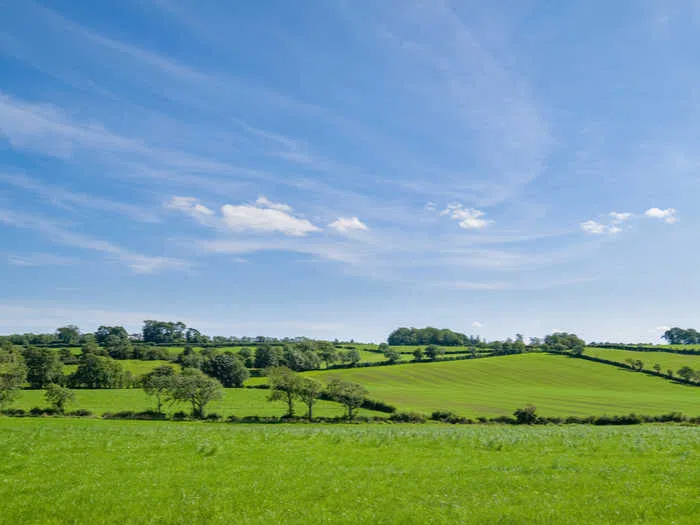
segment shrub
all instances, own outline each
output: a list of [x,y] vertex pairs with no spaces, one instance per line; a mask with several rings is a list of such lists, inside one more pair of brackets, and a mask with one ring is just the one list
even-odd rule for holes
[[210,421],[221,421],[223,418],[219,414],[215,413],[211,413],[206,415],[205,420]]
[[516,409],[513,415],[515,416],[517,424],[532,424],[536,423],[538,418],[536,414],[536,407],[531,405],[523,408]]
[[66,413],[67,416],[80,417],[90,417],[93,415],[91,411],[84,409],[79,409]]
[[389,404],[379,400],[365,399],[360,408],[371,410],[387,413],[395,413],[397,409],[395,406]]
[[399,412],[391,415],[389,418],[392,422],[409,423],[424,423],[428,420],[424,414],[412,412]]
[[182,421],[187,419],[188,417],[187,413],[183,411],[178,411],[172,415],[172,419],[176,421]]

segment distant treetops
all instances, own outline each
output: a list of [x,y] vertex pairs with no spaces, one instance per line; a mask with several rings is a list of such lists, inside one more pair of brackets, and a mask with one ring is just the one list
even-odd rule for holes
[[686,329],[682,329],[678,327],[674,327],[666,330],[662,336],[669,344],[685,345],[700,344],[700,332],[692,328]]
[[388,338],[388,344],[394,346],[421,345],[461,346],[472,345],[476,345],[481,342],[478,337],[470,336],[447,329],[440,329],[432,327],[421,328],[423,329],[402,327],[393,331]]

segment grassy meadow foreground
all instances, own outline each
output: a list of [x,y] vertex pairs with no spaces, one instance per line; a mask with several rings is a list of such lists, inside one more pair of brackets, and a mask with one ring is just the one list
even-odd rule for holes
[[21,419],[0,417],[0,524],[104,523],[109,524],[140,523],[373,523],[656,523],[695,524],[700,513],[700,432],[697,427],[646,425],[629,427],[557,426],[536,427],[413,425],[270,426],[62,419]]

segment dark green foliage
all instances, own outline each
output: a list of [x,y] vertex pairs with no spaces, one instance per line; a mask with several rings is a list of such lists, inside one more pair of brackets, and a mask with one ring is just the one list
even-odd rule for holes
[[284,400],[287,404],[287,417],[294,417],[294,400],[298,397],[301,381],[299,375],[287,367],[282,366],[278,367],[272,367],[265,370],[269,380],[269,384],[271,391],[269,398],[270,401],[279,400]]
[[63,344],[71,345],[79,343],[80,337],[80,331],[78,327],[74,325],[70,325],[58,328],[56,332],[56,337],[59,342]]
[[69,381],[71,386],[79,388],[118,388],[124,385],[124,373],[120,364],[111,358],[92,354],[93,353],[86,353],[81,356],[77,370],[70,376]]
[[387,345],[384,346],[387,347],[383,351],[383,353],[386,358],[388,362],[394,364],[401,360],[401,354],[397,351],[391,348]]
[[202,365],[202,370],[210,376],[220,381],[223,386],[227,388],[233,387],[240,388],[250,375],[241,358],[229,352],[217,355],[206,360]]
[[673,327],[665,332],[662,337],[670,344],[678,344],[683,345],[700,344],[700,332],[692,328],[686,329],[682,329],[678,327]]
[[255,368],[265,369],[266,368],[279,366],[282,359],[282,353],[279,347],[276,347],[266,344],[257,347],[255,353],[255,361],[254,359]]
[[22,355],[9,341],[5,341],[0,348],[0,409],[4,409],[7,405],[16,399],[19,395],[21,386],[26,382],[27,373],[27,369]]
[[684,366],[678,370],[677,373],[678,376],[687,381],[690,381],[695,378],[696,375],[694,370],[690,367],[688,366]]
[[536,407],[531,405],[521,408],[517,409],[513,414],[518,424],[528,424],[528,425],[536,423],[538,418],[536,412]]
[[128,334],[124,327],[120,326],[105,326],[103,325],[98,328],[94,335],[96,343],[102,346],[106,346],[109,338],[113,338],[113,340],[129,340]]
[[27,370],[27,381],[31,388],[41,389],[52,383],[63,383],[63,374],[62,370],[63,366],[58,353],[54,350],[46,347],[39,348],[31,346],[26,348],[22,351]]
[[182,353],[180,353],[177,357],[176,361],[184,368],[201,368],[204,360],[202,356],[194,351],[190,345],[186,345]]
[[142,331],[143,341],[147,343],[166,344],[185,342],[185,335],[186,325],[181,322],[169,322],[153,320],[145,320]]
[[429,345],[456,346],[474,344],[478,344],[480,339],[446,329],[440,329],[432,327],[427,327],[422,329],[401,327],[391,333],[388,339],[388,344],[394,346],[417,345]]
[[389,420],[393,422],[408,423],[424,423],[427,421],[427,417],[423,414],[412,412],[400,412],[390,415]]
[[551,352],[557,352],[561,353],[568,352],[574,355],[580,355],[583,353],[585,346],[585,342],[574,334],[561,332],[552,334],[546,336],[544,342],[544,349]]
[[440,357],[444,356],[444,350],[436,345],[430,345],[425,348],[424,354],[431,360],[434,361]]

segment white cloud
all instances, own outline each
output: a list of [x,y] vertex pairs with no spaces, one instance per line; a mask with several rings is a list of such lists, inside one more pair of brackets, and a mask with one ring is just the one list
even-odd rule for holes
[[278,232],[291,236],[303,236],[321,230],[306,219],[296,217],[282,210],[270,208],[264,208],[253,205],[243,204],[245,205],[225,205],[221,208],[223,224],[232,231],[251,231],[267,233]]
[[673,208],[662,209],[654,207],[649,209],[644,212],[645,216],[652,218],[664,220],[663,221],[668,224],[672,224],[678,221],[677,210]]
[[279,210],[285,212],[291,212],[292,210],[291,206],[283,203],[276,203],[271,201],[264,196],[260,195],[256,201],[256,204],[260,207]]
[[424,209],[428,211],[432,212],[436,211],[436,205],[434,202],[430,201],[425,204]]
[[291,207],[285,204],[275,203],[260,195],[254,204],[242,204],[238,205],[226,204],[221,207],[221,215],[217,216],[214,211],[199,203],[198,199],[191,197],[173,197],[166,207],[189,215],[205,225],[235,232],[247,232],[270,233],[277,232],[290,236],[304,236],[312,232],[320,231],[320,228],[316,226],[306,219],[293,215]]
[[340,217],[334,221],[329,224],[329,226],[339,232],[344,233],[355,231],[365,231],[369,229],[358,217],[354,217],[346,218]]
[[616,212],[614,211],[609,213],[609,217],[610,216],[613,223],[618,223],[623,222],[629,219],[633,216],[633,214],[629,212]]
[[668,326],[657,326],[653,329],[656,331],[661,332],[665,332],[671,328]]
[[166,205],[167,208],[182,212],[202,222],[204,222],[206,218],[211,217],[215,215],[214,211],[199,203],[197,199],[192,197],[186,197],[174,196]]
[[606,225],[602,223],[592,220],[588,220],[580,224],[581,229],[587,233],[600,235],[603,234],[612,234],[616,233],[620,231],[619,227],[615,226]]
[[475,328],[481,328],[485,325],[484,324],[478,321],[473,321],[475,322],[472,322],[471,326]]
[[482,211],[471,208],[465,208],[461,203],[450,203],[440,214],[440,215],[449,217],[454,220],[458,221],[460,227],[464,229],[482,229],[488,226],[493,221],[481,218],[486,214]]

